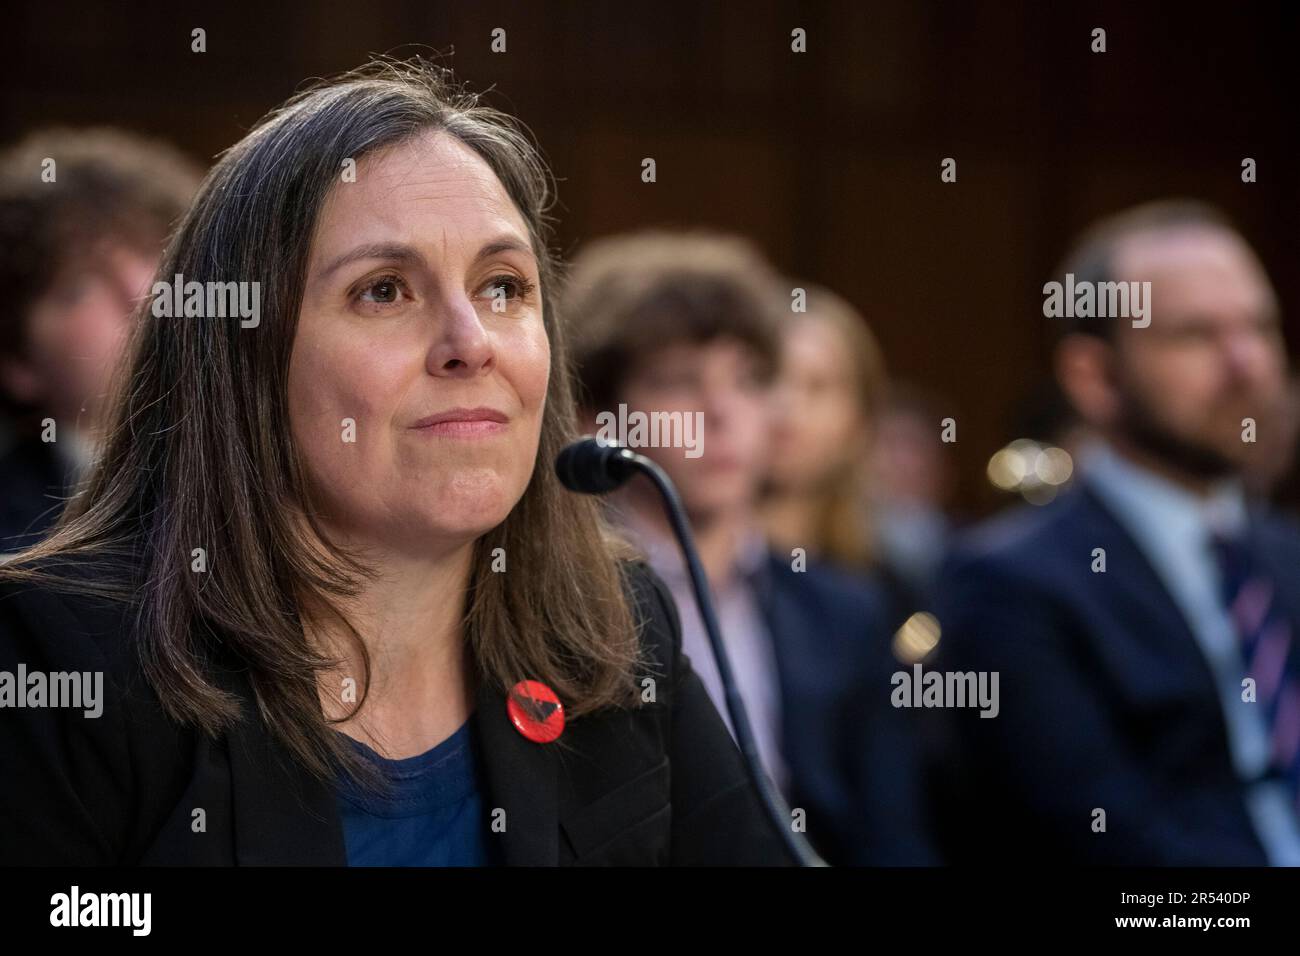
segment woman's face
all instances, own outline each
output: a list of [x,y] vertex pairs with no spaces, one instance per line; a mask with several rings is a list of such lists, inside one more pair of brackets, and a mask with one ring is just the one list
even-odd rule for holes
[[358,162],[355,181],[336,183],[318,222],[289,372],[291,433],[306,462],[318,508],[327,527],[348,542],[417,553],[468,542],[500,523],[522,496],[534,468],[549,374],[549,343],[544,325],[539,272],[524,220],[491,169],[477,154],[449,134],[432,132]]
[[832,323],[810,315],[788,326],[784,339],[783,367],[778,383],[777,414],[769,476],[777,487],[788,490],[811,490],[864,453],[868,425],[858,402],[848,344]]

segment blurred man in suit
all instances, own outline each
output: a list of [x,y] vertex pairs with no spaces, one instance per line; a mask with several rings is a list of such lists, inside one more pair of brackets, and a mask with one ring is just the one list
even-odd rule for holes
[[[717,603],[722,630],[766,770],[794,807],[805,810],[808,839],[833,863],[902,864],[929,861],[913,825],[914,808],[894,796],[910,792],[877,768],[909,763],[891,760],[889,750],[907,745],[908,727],[887,708],[889,630],[885,595],[867,579],[769,546],[757,510],[769,449],[773,390],[781,359],[779,326],[789,291],[761,256],[743,240],[708,234],[648,233],[602,240],[589,246],[574,263],[564,314],[574,330],[575,355],[592,432],[602,416],[667,413],[687,422],[702,418],[699,448],[638,446],[667,471],[681,493]],[[691,591],[686,569],[654,491],[638,480],[610,501],[615,520],[626,529],[673,591],[682,620],[684,648],[730,727],[718,673]]]
[[952,709],[960,813],[947,835],[960,858],[1164,865],[1300,864],[1297,787],[1300,776],[1300,531],[1247,500],[1240,476],[1276,445],[1255,437],[1284,427],[1287,369],[1275,294],[1260,262],[1241,235],[1214,210],[1189,202],[1163,202],[1129,210],[1090,229],[1054,280],[1108,295],[1101,283],[1129,283],[1129,312],[1119,315],[1076,300],[1062,324],[1054,362],[1061,388],[1096,439],[1079,455],[1074,486],[1051,505],[998,519],[973,534],[950,559],[940,590],[942,635],[936,667],[943,671],[999,672],[1002,708],[995,720]]
[[128,337],[131,312],[149,289],[167,233],[188,205],[200,179],[200,169],[169,146],[110,128],[80,130],[52,129],[36,132],[0,154],[0,296],[7,306],[0,320],[0,457],[0,555],[18,550],[43,536],[62,510],[63,500],[94,455],[106,393]]

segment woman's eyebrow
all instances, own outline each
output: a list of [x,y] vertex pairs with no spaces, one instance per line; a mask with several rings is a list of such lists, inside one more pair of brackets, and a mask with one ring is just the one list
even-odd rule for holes
[[[362,260],[379,260],[427,267],[427,260],[414,246],[395,242],[379,242],[359,245],[335,258],[321,273],[321,278],[326,278],[345,265]],[[505,251],[517,251],[533,257],[533,251],[530,244],[514,235],[504,235],[486,243],[477,254],[476,262]]]
[[358,261],[371,259],[425,266],[427,262],[424,256],[414,247],[403,243],[387,242],[362,244],[334,259],[321,273],[321,278],[326,278],[343,266]]
[[485,244],[476,257],[476,261],[481,260],[505,251],[518,251],[535,258],[533,250],[530,244],[514,235],[505,234]]

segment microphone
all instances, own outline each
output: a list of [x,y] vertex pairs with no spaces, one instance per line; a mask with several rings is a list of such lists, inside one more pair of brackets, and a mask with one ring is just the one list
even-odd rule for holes
[[556,470],[562,484],[571,491],[584,494],[597,495],[608,493],[621,486],[636,473],[638,456],[622,446],[605,444],[594,438],[584,438],[565,447],[556,458]]
[[638,473],[646,475],[660,493],[672,528],[686,561],[696,602],[718,669],[728,713],[747,772],[769,819],[789,852],[801,866],[827,866],[805,838],[791,829],[789,808],[763,769],[749,720],[723,642],[710,590],[679,495],[667,474],[654,461],[616,444],[603,442],[593,437],[585,437],[565,447],[556,458],[555,468],[561,483],[575,493],[601,495],[620,487]]

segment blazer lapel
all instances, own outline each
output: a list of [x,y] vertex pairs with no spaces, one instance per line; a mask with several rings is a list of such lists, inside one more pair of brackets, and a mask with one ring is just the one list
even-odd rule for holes
[[484,781],[484,805],[488,813],[490,826],[499,817],[498,810],[504,810],[504,833],[491,832],[492,838],[501,840],[505,864],[511,866],[556,866],[559,862],[558,787],[558,760],[556,748],[563,745],[563,738],[551,744],[535,744],[518,732],[508,718],[506,695],[484,679],[479,682],[474,717],[481,743]]
[[347,864],[341,821],[333,788],[304,769],[273,737],[256,714],[256,706],[246,675],[239,671],[232,675],[234,687],[243,700],[244,716],[228,733],[235,860],[237,865],[301,865],[342,866]]

